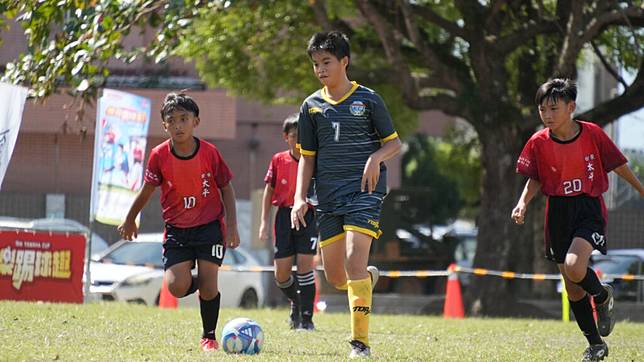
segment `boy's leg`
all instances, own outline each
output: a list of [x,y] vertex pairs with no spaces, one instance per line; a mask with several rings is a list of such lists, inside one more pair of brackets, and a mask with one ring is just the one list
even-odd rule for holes
[[[221,297],[218,288],[218,273],[219,265],[210,261],[199,259],[198,264],[199,296],[200,308],[203,330],[202,338],[212,340],[216,340],[216,328],[218,321],[220,306],[220,301]],[[218,345],[213,348],[217,349]]]
[[570,303],[570,305],[578,325],[588,342],[590,346],[603,345],[604,343],[600,335],[594,320],[592,307],[587,293],[576,283],[570,280],[566,273],[566,268],[564,264],[557,264],[560,270],[564,279],[566,289]]
[[299,328],[300,322],[300,296],[298,293],[298,283],[292,274],[293,256],[278,258],[274,259],[275,273],[275,278],[276,284],[283,294],[287,297],[290,302],[291,307],[290,318],[290,325],[291,329]]
[[321,256],[327,282],[339,290],[347,290],[347,278],[345,266],[346,258],[346,246],[345,233],[343,229],[344,217],[340,216],[321,213],[318,213],[319,241]]
[[612,288],[602,285],[593,269],[587,266],[591,254],[594,249],[590,242],[580,237],[575,237],[566,256],[564,267],[566,275],[570,280],[576,284],[593,297],[598,314],[598,326],[602,336],[608,336],[614,327]]
[[314,326],[312,321],[314,308],[314,302],[316,290],[314,264],[314,255],[308,254],[297,254],[297,276],[298,288],[301,304],[301,316],[302,320],[301,325],[303,329],[312,330]]
[[372,300],[372,290],[371,279],[367,267],[372,236],[353,231],[347,231],[347,260],[348,288],[348,294],[350,307],[351,319],[352,340],[362,342],[365,346],[369,346],[368,332],[369,326],[369,316],[371,312]]
[[300,297],[298,293],[298,284],[292,273],[293,260],[296,252],[295,243],[293,236],[295,231],[291,229],[290,220],[290,208],[279,207],[275,219],[274,229],[275,233],[275,252],[274,256],[275,276],[275,280],[277,285],[290,302],[291,309],[289,322],[292,330],[300,327]]

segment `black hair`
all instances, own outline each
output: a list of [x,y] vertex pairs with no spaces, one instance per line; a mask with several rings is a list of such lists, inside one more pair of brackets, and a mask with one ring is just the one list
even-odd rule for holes
[[307,50],[309,57],[311,57],[313,53],[324,51],[334,55],[339,61],[346,56],[350,59],[350,45],[348,37],[344,33],[337,31],[331,31],[329,32],[322,32],[314,34],[310,39],[308,43]]
[[165,98],[160,111],[163,122],[167,116],[172,112],[176,110],[182,110],[187,111],[193,113],[195,117],[199,117],[199,108],[194,100],[189,96],[182,92],[178,93],[172,92],[167,94]]
[[573,80],[565,78],[555,78],[549,80],[540,86],[536,93],[535,100],[536,105],[539,106],[546,100],[551,100],[555,103],[560,99],[567,103],[576,100],[577,92],[577,85]]
[[292,129],[296,129],[297,130],[298,125],[298,121],[299,115],[297,114],[292,114],[285,119],[283,123],[282,129],[283,133],[288,134]]

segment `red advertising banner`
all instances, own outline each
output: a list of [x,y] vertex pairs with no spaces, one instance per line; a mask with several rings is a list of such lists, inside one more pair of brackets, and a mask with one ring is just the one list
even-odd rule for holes
[[0,230],[0,299],[78,303],[83,303],[83,287],[82,283],[86,245],[86,236],[82,234],[61,233],[41,231],[32,232],[24,231]]

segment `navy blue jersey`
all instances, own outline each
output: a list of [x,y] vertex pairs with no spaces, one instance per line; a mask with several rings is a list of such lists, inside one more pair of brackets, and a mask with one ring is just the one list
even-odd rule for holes
[[[302,154],[308,156],[316,155],[316,168],[313,176],[315,180],[315,191],[319,203],[318,207],[322,209],[337,197],[360,191],[362,175],[368,158],[381,147],[383,143],[398,137],[392,123],[391,117],[382,99],[375,91],[352,82],[353,88],[341,99],[335,102],[327,96],[325,87],[315,92],[304,101],[301,107],[298,125],[298,142]],[[375,192],[386,193],[386,166],[381,162],[381,174]]]

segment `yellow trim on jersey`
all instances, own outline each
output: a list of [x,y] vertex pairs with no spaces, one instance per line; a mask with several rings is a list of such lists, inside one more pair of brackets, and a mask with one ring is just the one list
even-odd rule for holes
[[309,108],[309,114],[318,113],[322,113],[322,109],[318,107],[314,107],[316,106]]
[[382,231],[380,230],[375,231],[357,226],[353,225],[344,225],[343,228],[346,231],[354,231],[362,233],[377,239],[382,235]]
[[322,98],[327,102],[333,105],[336,105],[341,103],[351,95],[359,86],[356,81],[351,81],[352,87],[343,97],[336,101],[332,100],[328,95],[326,86],[322,89],[321,94]]
[[312,156],[316,155],[316,151],[306,150],[301,148],[301,145],[300,147],[300,153],[303,155],[308,156]]
[[301,144],[300,143],[296,143],[296,149],[300,149],[301,151]]
[[341,239],[345,236],[345,233],[343,232],[341,233],[326,239],[319,242],[319,244],[321,248],[331,244]]
[[398,137],[398,136],[397,132],[395,132],[390,135],[382,139],[382,143],[385,143]]

